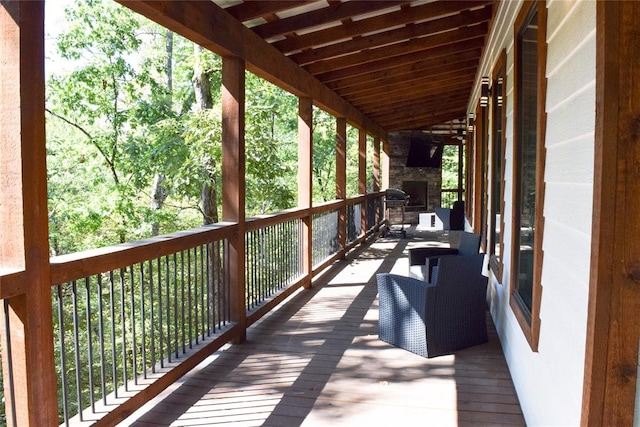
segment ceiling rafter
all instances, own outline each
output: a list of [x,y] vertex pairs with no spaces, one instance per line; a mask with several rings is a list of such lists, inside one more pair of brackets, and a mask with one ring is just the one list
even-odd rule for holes
[[272,43],[276,48],[284,53],[288,53],[299,50],[325,44],[333,43],[338,40],[351,38],[360,35],[378,32],[403,25],[457,13],[466,9],[470,9],[492,3],[492,0],[466,1],[453,1],[441,0],[434,2],[413,7],[402,8],[399,11],[353,22],[348,25],[312,32],[289,39]]
[[407,64],[413,64],[420,61],[425,61],[437,58],[443,56],[456,55],[471,50],[478,52],[477,58],[480,59],[480,48],[483,46],[484,37],[476,37],[476,38],[457,42],[447,45],[421,51],[409,53],[389,58],[384,58],[363,64],[359,64],[346,68],[315,74],[315,77],[324,82],[324,84],[337,80],[383,70]]
[[452,17],[440,18],[422,23],[410,25],[382,33],[378,33],[361,37],[356,40],[346,41],[315,49],[308,50],[288,56],[295,62],[301,65],[332,58],[396,43],[410,41],[424,37],[424,34],[440,33],[474,25],[480,22],[487,22],[491,17],[491,7],[486,7],[472,11],[465,11]]
[[329,22],[333,22],[352,17],[380,10],[388,9],[408,3],[408,1],[375,1],[335,2],[331,4],[326,8],[320,9],[257,26],[251,29],[263,38],[268,39],[277,36],[295,32],[309,27],[320,26]]
[[192,0],[116,0],[157,19],[161,23],[223,56],[237,56],[246,60],[248,70],[297,95],[311,97],[315,105],[338,117],[346,117],[348,122],[358,127],[372,128],[381,136],[385,131],[426,129],[463,117],[469,105],[488,31],[495,16],[497,0],[323,0]]

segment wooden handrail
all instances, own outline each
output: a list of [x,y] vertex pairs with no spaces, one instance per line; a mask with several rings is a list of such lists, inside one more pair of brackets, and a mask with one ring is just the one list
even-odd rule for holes
[[230,238],[237,230],[236,223],[217,223],[188,230],[117,245],[94,249],[51,258],[51,286],[75,280],[122,267],[124,265],[130,265],[178,252],[184,249],[206,244],[211,242]]

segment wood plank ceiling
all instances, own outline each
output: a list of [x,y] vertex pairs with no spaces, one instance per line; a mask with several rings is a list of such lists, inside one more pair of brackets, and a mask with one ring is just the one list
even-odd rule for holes
[[452,0],[427,1],[355,0],[338,1],[330,0],[264,0],[260,1],[214,0],[212,1],[358,109],[388,131],[429,129],[433,126],[464,117],[478,66],[495,7],[495,0],[476,0],[472,1]]

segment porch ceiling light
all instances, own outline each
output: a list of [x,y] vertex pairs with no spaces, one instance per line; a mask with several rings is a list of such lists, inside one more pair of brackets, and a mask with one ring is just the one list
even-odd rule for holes
[[489,77],[485,76],[483,76],[481,82],[481,87],[480,106],[484,108],[488,106],[490,94],[491,90],[489,86]]

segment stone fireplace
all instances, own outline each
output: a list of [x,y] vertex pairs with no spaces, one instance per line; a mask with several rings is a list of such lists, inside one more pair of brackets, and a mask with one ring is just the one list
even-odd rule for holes
[[[411,131],[412,132],[391,132],[388,137],[389,145],[389,187],[403,190],[409,197],[408,203],[405,209],[405,223],[417,224],[419,219],[419,213],[433,212],[435,207],[439,207],[441,203],[441,184],[442,180],[441,163],[433,155],[439,144],[439,140],[427,133]],[[389,209],[389,218],[392,225],[399,224],[401,220],[401,209]]]
[[428,181],[403,181],[401,188],[407,195],[409,197],[406,208],[407,212],[416,210],[423,211],[428,207]]

